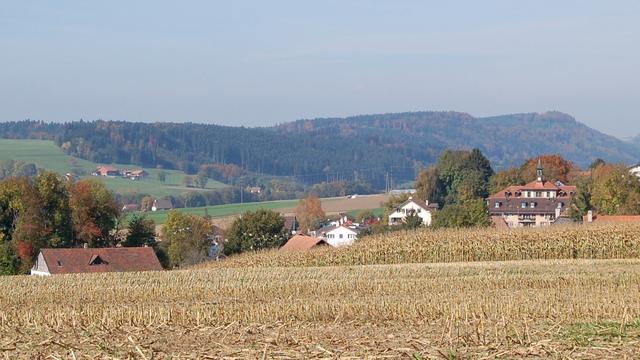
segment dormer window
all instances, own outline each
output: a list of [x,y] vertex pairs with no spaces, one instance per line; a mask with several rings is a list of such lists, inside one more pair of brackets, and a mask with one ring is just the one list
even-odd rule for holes
[[535,208],[536,206],[536,202],[531,202],[530,205],[531,208]]
[[501,202],[495,202],[495,208],[500,208],[501,204]]
[[527,208],[528,204],[527,202],[522,202],[521,204],[521,208]]
[[89,263],[89,265],[100,265],[107,264],[107,262],[102,259],[99,255],[93,255],[90,260]]

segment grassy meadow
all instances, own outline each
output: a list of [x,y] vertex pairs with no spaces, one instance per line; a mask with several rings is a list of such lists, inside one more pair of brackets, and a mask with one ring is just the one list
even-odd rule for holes
[[[43,140],[26,140],[0,139],[0,160],[17,160],[34,164],[38,167],[61,174],[66,174],[77,168],[89,174],[100,165],[89,161],[67,155],[51,141]],[[184,192],[198,190],[182,186],[183,172],[175,170],[164,170],[167,175],[164,184],[156,178],[161,169],[149,168],[144,168],[150,175],[145,179],[136,181],[120,178],[95,177],[105,183],[110,190],[120,193],[146,193],[158,197],[170,195],[177,195]],[[205,189],[217,189],[227,185],[217,181],[209,180]],[[121,169],[141,169],[135,165],[109,164]]]
[[160,272],[65,275],[46,278],[22,276],[0,278],[0,358],[126,358],[130,359],[195,358],[325,359],[332,358],[492,359],[497,358],[608,359],[635,358],[640,351],[640,250],[639,225],[615,226],[610,225],[516,231],[462,230],[399,232],[363,239],[353,247],[316,249],[306,253],[266,252],[239,256],[197,268]]

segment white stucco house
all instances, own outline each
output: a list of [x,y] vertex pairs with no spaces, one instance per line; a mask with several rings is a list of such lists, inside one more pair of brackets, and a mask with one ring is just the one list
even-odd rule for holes
[[629,168],[629,172],[632,174],[638,176],[636,177],[640,177],[640,163]]
[[360,229],[356,227],[350,227],[345,225],[341,225],[328,230],[324,234],[323,238],[326,243],[334,247],[346,246],[351,245],[356,241],[360,232]]
[[432,213],[438,209],[438,204],[426,202],[411,197],[406,201],[397,207],[393,213],[389,215],[389,225],[399,225],[403,224],[407,216],[414,213],[422,219],[422,224],[426,226],[430,226],[432,221]]

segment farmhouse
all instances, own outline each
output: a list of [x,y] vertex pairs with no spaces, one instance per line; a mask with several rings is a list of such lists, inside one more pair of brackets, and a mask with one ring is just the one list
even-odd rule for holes
[[406,217],[413,214],[419,216],[422,220],[422,224],[426,226],[430,226],[432,221],[432,212],[438,210],[438,204],[434,203],[424,202],[409,196],[409,199],[397,207],[393,213],[389,215],[389,225],[400,225],[404,223]]
[[576,186],[567,186],[559,182],[545,181],[542,165],[539,160],[537,170],[537,179],[525,185],[510,186],[492,195],[486,200],[492,220],[496,224],[496,217],[501,217],[509,228],[524,227],[541,227],[553,225],[558,219],[567,215],[571,202],[576,190]]
[[58,274],[89,273],[116,272],[147,271],[161,271],[162,267],[153,249],[149,247],[141,247],[139,248],[81,248],[59,249],[42,249],[39,254],[31,271],[31,275],[39,275],[46,276]]
[[123,172],[123,176],[130,179],[131,180],[137,180],[142,179],[148,176],[149,175],[146,171],[142,169],[137,169],[139,170],[126,170]]
[[309,250],[315,247],[320,246],[328,244],[321,238],[299,234],[297,234],[288,240],[279,250],[282,251],[302,251]]
[[132,212],[139,211],[140,207],[138,204],[126,204],[121,208],[122,212]]
[[247,190],[250,194],[261,194],[262,192],[262,188],[258,186],[253,186],[255,187],[248,187]]
[[120,170],[114,167],[110,166],[99,166],[94,173],[94,175],[100,176],[111,177],[116,177],[121,175]]
[[322,238],[328,244],[335,247],[345,246],[352,245],[357,239],[359,234],[361,233],[362,229],[356,226],[352,225],[341,225],[334,227],[330,228],[323,231],[324,234]]
[[173,206],[171,200],[167,199],[156,199],[153,204],[151,210],[155,212],[155,211],[164,210],[169,210],[173,209]]

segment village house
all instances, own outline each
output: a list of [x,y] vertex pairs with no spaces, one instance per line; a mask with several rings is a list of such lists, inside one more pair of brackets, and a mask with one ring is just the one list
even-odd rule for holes
[[171,200],[167,199],[155,199],[153,203],[151,210],[155,212],[155,211],[164,210],[169,210],[173,209],[173,206]]
[[304,251],[309,250],[318,246],[327,245],[326,241],[321,238],[305,235],[300,234],[296,234],[285,243],[279,250],[282,251]]
[[212,225],[212,231],[207,238],[210,240],[210,246],[208,252],[208,256],[213,259],[218,260],[224,258],[224,244],[226,241],[225,235],[225,231],[220,227],[216,225]]
[[504,221],[509,228],[526,227],[539,227],[550,226],[568,215],[572,199],[576,191],[576,186],[568,186],[556,181],[547,181],[544,177],[542,165],[539,160],[536,172],[536,180],[525,185],[510,186],[492,195],[487,198],[487,205],[494,224]]
[[248,187],[247,190],[250,194],[261,194],[262,192],[262,188],[258,186],[253,186],[255,187]]
[[140,207],[138,204],[126,204],[121,208],[122,212],[132,212],[139,211]]
[[425,202],[409,196],[409,199],[397,207],[393,213],[389,215],[389,225],[400,225],[404,223],[407,216],[412,215],[416,215],[420,217],[424,226],[430,226],[432,221],[432,213],[438,209],[438,203],[433,203]]
[[153,248],[149,247],[138,247],[124,248],[89,248],[41,249],[31,270],[31,275],[49,276],[59,274],[91,273],[114,272],[149,271],[159,271],[163,270]]
[[148,176],[149,175],[146,171],[142,169],[137,169],[139,170],[124,170],[123,173],[123,177],[128,178],[131,180],[139,180],[144,178]]
[[339,226],[333,226],[329,228],[324,229],[322,232],[321,238],[328,244],[334,247],[347,246],[352,245],[357,239],[359,234],[361,233],[363,229],[356,225],[341,225]]
[[640,177],[640,163],[639,163],[635,165],[630,167],[629,170],[630,173],[638,177]]
[[284,231],[294,234],[296,234],[298,230],[299,226],[299,223],[296,216],[283,216],[284,221],[284,225],[283,227]]
[[583,223],[600,223],[598,224],[607,223],[640,223],[640,215],[599,215],[595,214],[590,210],[583,218]]
[[120,170],[114,167],[105,165],[106,166],[102,166],[98,167],[94,173],[91,173],[95,176],[113,177],[117,177],[121,175],[121,174]]

